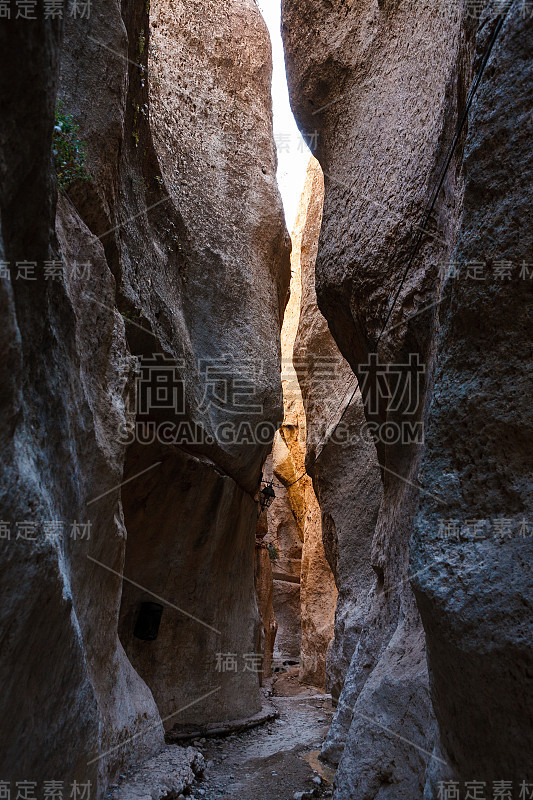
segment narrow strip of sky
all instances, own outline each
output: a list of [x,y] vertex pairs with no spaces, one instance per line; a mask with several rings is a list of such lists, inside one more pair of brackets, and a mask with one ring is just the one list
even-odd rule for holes
[[304,185],[307,166],[311,154],[297,127],[290,107],[282,41],[280,29],[281,0],[255,0],[268,26],[272,43],[273,65],[272,92],[274,137],[278,154],[278,165],[277,178],[283,202],[288,230],[292,231],[296,216],[300,197]]

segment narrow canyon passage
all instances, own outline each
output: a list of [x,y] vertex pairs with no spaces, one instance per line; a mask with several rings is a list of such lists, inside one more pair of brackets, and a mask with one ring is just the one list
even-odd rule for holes
[[[158,474],[148,480],[139,511],[139,486],[125,487],[122,495],[128,536],[119,630],[126,654],[153,693],[166,725],[168,748],[151,762],[126,772],[108,797],[142,798],[162,785],[180,797],[185,793],[207,800],[219,797],[268,800],[331,796],[335,766],[319,759],[334,713],[329,684],[334,673],[337,683],[346,667],[330,655],[338,591],[323,543],[321,511],[306,464],[309,410],[315,407],[321,421],[346,400],[346,389],[351,387],[351,371],[338,352],[315,302],[314,273],[325,183],[318,162],[311,157],[292,233],[290,294],[281,326],[281,377],[283,396],[283,421],[275,435],[271,453],[265,461],[258,506],[256,511],[254,580],[261,631],[246,633],[241,620],[248,612],[246,605],[238,610],[240,639],[230,639],[226,620],[215,623],[219,610],[236,606],[234,587],[227,579],[235,560],[242,584],[250,521],[238,508],[232,514],[229,527],[218,522],[208,541],[200,536],[200,527],[210,525],[213,504],[208,504],[197,528],[190,523],[170,548],[174,529],[172,509],[192,519],[208,494],[206,479],[194,481],[195,464],[191,460],[164,479]],[[152,586],[173,599],[174,609],[159,604],[154,634],[142,635],[143,613]],[[214,593],[203,583],[200,598],[195,601],[195,620],[179,622],[179,608],[191,608],[197,559],[201,558]],[[198,692],[198,664],[212,660],[202,691],[207,695],[205,707],[200,699],[176,714],[172,712]],[[133,476],[141,473],[157,456],[145,457],[146,445],[135,445]],[[209,619],[220,627],[227,648],[221,652],[215,630],[199,636],[198,621]],[[343,585],[343,630],[348,627],[346,604],[356,601],[359,587]],[[261,709],[253,716],[245,690],[261,683]],[[221,721],[216,722],[213,700],[221,685],[226,697]],[[315,349],[308,341],[310,315],[321,336],[321,347]],[[305,380],[313,371],[317,389],[328,391],[327,402],[313,394]],[[254,638],[255,652],[245,653],[245,646]],[[300,386],[306,386],[307,415]],[[192,499],[183,496],[183,478]],[[168,689],[178,686],[184,700]],[[217,550],[212,542],[215,531],[220,543]],[[194,769],[183,768],[192,757]],[[179,668],[174,662],[174,654],[179,652]],[[201,493],[193,492],[195,483],[201,486]],[[238,526],[243,530],[239,549]],[[154,534],[147,538],[147,530],[153,527]],[[298,345],[300,360],[294,357]]]
[[0,800],[311,800],[533,800],[533,442],[531,342],[533,268],[531,103],[533,30],[530,0],[89,0],[0,0],[0,449]]

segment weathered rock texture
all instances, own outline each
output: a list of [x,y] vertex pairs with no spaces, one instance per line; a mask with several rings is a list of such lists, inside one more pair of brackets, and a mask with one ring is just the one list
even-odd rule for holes
[[[259,624],[254,587],[254,532],[258,509],[252,497],[242,491],[231,478],[213,469],[212,465],[178,450],[168,456],[162,448],[160,466],[147,472],[134,492],[124,495],[124,512],[128,534],[119,630],[122,642],[132,664],[151,689],[166,727],[191,722],[202,723],[233,718],[242,718],[259,710],[258,673],[243,655],[253,653]],[[154,599],[149,592],[166,600],[156,641],[143,641],[133,635],[141,601]],[[153,461],[153,449],[137,446],[134,459],[131,454],[125,478],[147,469]],[[236,665],[225,663],[225,654],[236,655]]]
[[[306,284],[309,266],[313,266],[317,250],[309,247],[309,240],[317,239],[320,225],[322,194],[314,179],[314,167],[310,165],[310,172],[304,187],[292,235],[293,248],[291,258],[291,297],[286,311],[282,333],[282,353],[283,361],[282,380],[285,414],[281,433],[292,455],[296,473],[292,490],[298,489],[305,507],[304,536],[301,572],[301,623],[302,629],[300,681],[324,688],[326,684],[326,654],[333,635],[333,622],[337,593],[333,575],[324,550],[320,509],[311,480],[306,473],[305,452],[309,429],[300,385],[295,367],[296,343],[302,316],[303,288]],[[308,211],[321,207],[318,217]]]
[[331,569],[327,560],[322,539],[322,530],[320,508],[314,492],[311,487],[307,509],[305,535],[301,572],[301,616],[302,634],[299,679],[301,683],[313,685],[322,689],[326,689],[326,657],[333,635],[334,616],[337,593]]
[[[370,562],[370,553],[381,496],[381,483],[374,444],[364,433],[364,414],[359,390],[353,397],[356,380],[351,369],[338,350],[324,318],[317,307],[314,274],[322,215],[324,183],[320,164],[313,157],[310,162],[302,202],[304,213],[301,240],[302,299],[298,331],[294,347],[294,357],[305,406],[307,429],[307,467],[313,479],[320,505],[323,545],[334,575],[338,594],[335,616],[335,633],[328,655],[326,688],[338,699],[368,611],[369,593],[376,578]],[[342,415],[342,421],[332,438],[332,431]],[[331,747],[328,754],[333,758]]]
[[266,514],[268,529],[266,541],[272,560],[273,594],[273,609],[278,625],[274,649],[274,667],[281,667],[284,662],[298,663],[301,646],[301,622],[300,589],[301,562],[305,519],[305,508],[304,499],[296,487],[286,488],[297,476],[291,453],[278,431],[275,436],[272,455],[266,460],[264,474],[266,480],[274,480],[276,496]]
[[[273,607],[273,580],[271,560],[267,545],[263,539],[267,532],[266,524],[264,527],[258,523],[256,534],[255,553],[255,588],[261,624],[256,635],[256,644],[254,652],[263,654],[260,675],[260,682],[272,675],[272,662],[275,642],[278,626]],[[262,514],[260,518],[266,520],[266,514]]]
[[279,481],[276,488],[277,496],[268,513],[269,541],[278,551],[273,570],[275,611],[279,626],[275,652],[278,660],[300,660],[299,681],[324,688],[326,679],[326,652],[332,637],[336,590],[332,573],[324,552],[320,511],[312,483],[305,470],[306,419],[301,390],[293,362],[293,352],[300,317],[302,296],[302,256],[310,194],[308,181],[303,193],[292,236],[290,299],[286,307],[281,334],[283,400],[284,404],[284,420],[274,440],[271,463],[272,476]]
[[163,800],[171,796],[177,797],[194,789],[195,780],[202,778],[205,771],[205,762],[201,753],[192,747],[174,746],[166,748],[159,754],[145,762],[140,769],[134,771],[132,775],[127,775],[113,794],[115,800]]
[[[325,201],[316,270],[317,300],[340,349],[360,380],[367,419],[376,426],[375,439],[384,488],[371,555],[371,564],[377,574],[365,622],[340,702],[336,725],[345,730],[345,745],[336,778],[338,798],[389,797],[411,799],[422,795],[431,744],[431,717],[421,623],[408,582],[408,547],[418,495],[416,476],[421,447],[404,439],[388,445],[379,426],[421,421],[423,402],[408,409],[408,393],[401,394],[396,408],[379,391],[381,382],[364,367],[379,342],[380,363],[399,365],[400,379],[407,384],[410,355],[427,366],[431,352],[432,310],[417,314],[435,299],[437,262],[449,259],[459,208],[456,198],[456,159],[452,165],[445,189],[436,207],[434,224],[439,236],[426,235],[416,263],[403,286],[385,332],[379,337],[405,269],[407,254],[457,118],[457,108],[463,106],[470,69],[468,40],[461,22],[450,22],[437,12],[437,3],[422,8],[412,1],[394,5],[365,2],[353,6],[306,3],[305,16],[298,0],[284,1],[283,22],[292,105],[306,133],[318,132],[317,156],[325,175]],[[415,385],[421,399],[425,396],[427,371]]]
[[[533,785],[531,754],[533,750],[533,619],[533,501],[531,483],[531,456],[533,434],[530,324],[533,278],[533,233],[530,220],[530,190],[533,174],[531,138],[522,122],[530,111],[533,34],[515,2],[499,36],[471,112],[464,159],[465,183],[464,207],[454,261],[459,267],[446,281],[439,313],[438,358],[421,479],[434,493],[423,496],[412,545],[412,568],[416,595],[426,630],[433,703],[441,734],[440,756],[448,766],[436,761],[426,797],[438,797],[437,779],[451,778],[462,781],[511,781],[515,798],[523,781]],[[478,52],[483,52],[492,29],[490,19],[478,36]],[[468,263],[484,264],[477,281]]]
[[[62,50],[59,20],[2,20],[1,222],[1,258],[14,266],[11,278],[0,280],[4,325],[2,331],[2,520],[11,526],[12,538],[3,540],[2,596],[3,686],[0,769],[1,779],[91,781],[93,798],[131,761],[157,751],[164,742],[160,714],[172,714],[172,720],[239,717],[259,709],[258,675],[243,672],[242,655],[253,652],[259,620],[254,590],[253,557],[256,506],[253,498],[273,431],[282,417],[279,332],[289,281],[289,244],[276,183],[270,100],[270,56],[267,31],[254,2],[152,4],[151,13],[160,41],[158,62],[147,79],[148,4],[93,1],[89,18],[66,17]],[[184,394],[184,407],[145,412],[137,422],[167,425],[151,445],[136,441],[135,369],[156,353],[163,354]],[[88,182],[73,185],[56,207],[51,142],[60,61],[63,111],[74,116],[87,147]],[[132,641],[132,626],[140,601],[153,599],[152,592],[164,598],[160,634],[155,642]],[[262,440],[221,438],[220,424],[268,422]],[[239,674],[216,671],[216,653],[227,650],[237,654]],[[17,279],[16,261],[37,262],[36,281]],[[58,280],[44,280],[43,264],[54,259],[64,264]],[[197,438],[172,438],[177,422],[186,422]],[[220,402],[220,379],[240,387]],[[120,612],[122,637],[135,663],[128,661],[116,632]],[[92,524],[81,541],[73,523]],[[172,606],[200,619],[216,630],[207,629]],[[125,581],[121,608],[122,570],[138,587]],[[213,690],[207,706],[200,698]]]
[[[146,415],[149,422],[191,422],[202,443],[193,446],[196,467],[171,446],[131,446],[128,461],[128,475],[164,458],[174,488],[170,494],[162,484],[155,488],[154,509],[172,498],[173,518],[164,525],[156,513],[146,514],[146,492],[133,482],[126,491],[126,524],[131,528],[124,573],[132,580],[158,594],[160,581],[169,587],[171,602],[212,626],[218,633],[181,621],[163,623],[156,644],[135,643],[135,659],[144,651],[141,672],[152,689],[164,717],[189,704],[180,722],[239,718],[260,709],[258,673],[246,668],[245,654],[253,653],[259,622],[254,586],[253,553],[256,518],[252,499],[273,432],[282,414],[278,366],[280,357],[279,334],[288,281],[288,242],[282,221],[282,208],[275,182],[275,155],[272,139],[269,83],[271,66],[268,37],[260,15],[253,3],[179,5],[157,2],[151,6],[153,49],[149,64],[149,81],[153,99],[150,114],[160,179],[150,164],[143,160],[142,184],[163,204],[153,211],[164,218],[143,235],[152,244],[143,261],[141,281],[139,264],[131,258],[124,262],[122,281],[125,298],[149,320],[154,337],[132,326],[130,345],[142,357],[161,349],[174,358],[185,386],[185,412]],[[132,623],[144,594],[134,586],[123,594],[120,631],[124,642],[132,643]],[[143,149],[142,96],[137,100],[132,124],[139,126],[139,137],[131,137],[129,166]],[[256,444],[254,424],[268,421],[271,435]],[[219,653],[237,656],[237,672],[219,665]],[[151,562],[144,551],[149,538],[159,543],[160,553]],[[175,553],[176,567],[167,573],[160,560],[163,554]],[[126,187],[133,210],[139,186]],[[141,246],[136,228],[132,230],[131,252]]]
[[[435,521],[443,509],[433,505],[432,481],[443,483],[460,520],[476,509],[485,520],[499,509],[516,518],[526,504],[522,444],[511,458],[496,453],[496,442],[525,419],[519,401],[514,412],[507,411],[517,394],[506,380],[516,362],[518,376],[523,375],[522,354],[506,352],[506,322],[498,332],[481,316],[495,305],[497,290],[456,292],[447,302],[443,335],[439,342],[453,374],[440,373],[432,446],[422,486],[417,479],[423,448],[415,426],[423,422],[435,351],[435,323],[444,265],[452,260],[460,224],[459,253],[472,260],[479,225],[485,233],[491,260],[498,252],[517,254],[519,203],[526,196],[522,183],[516,183],[513,152],[527,149],[519,134],[524,88],[525,36],[508,20],[503,64],[509,64],[509,91],[495,79],[506,71],[489,64],[486,103],[472,120],[466,163],[467,190],[463,202],[462,139],[458,143],[411,269],[406,271],[423,212],[435,186],[478,63],[473,57],[476,22],[461,9],[447,16],[439,3],[324,3],[283,0],[283,25],[292,105],[305,133],[318,133],[317,155],[327,180],[316,272],[318,304],[340,349],[359,379],[367,422],[371,423],[383,482],[383,494],[370,558],[377,577],[330,738],[340,728],[349,729],[336,777],[336,798],[422,798],[428,764],[433,775],[448,757],[458,765],[461,779],[474,780],[474,764],[494,778],[492,731],[511,729],[494,763],[514,777],[524,763],[528,746],[514,742],[528,712],[513,705],[520,679],[528,674],[524,644],[525,604],[530,602],[530,579],[524,572],[507,581],[496,568],[491,542],[486,544],[491,594],[472,576],[457,595],[448,591],[453,574],[437,547]],[[446,754],[431,756],[434,729],[429,701],[424,634],[409,583],[409,542],[419,499],[424,507],[418,529],[415,569],[428,569],[428,578],[418,578],[417,593],[429,639],[433,700],[444,734]],[[466,412],[482,376],[495,373],[501,377],[496,394],[483,387],[472,426]],[[503,703],[495,713],[500,724],[493,728],[488,716],[502,684]],[[485,46],[496,20],[488,16],[481,22],[480,33]],[[513,285],[506,287],[509,307],[525,301]],[[491,346],[497,347],[499,368],[482,360]],[[523,342],[518,313],[508,327]],[[465,403],[452,411],[448,389]],[[510,184],[521,198],[511,212]],[[495,100],[505,114],[496,127]],[[417,379],[408,367],[417,361],[422,367]],[[467,591],[476,585],[481,593],[479,601]],[[491,159],[497,141],[503,158]],[[492,419],[495,427],[494,440],[486,429]],[[370,356],[380,357],[374,373]],[[471,451],[481,468],[472,469]],[[486,478],[492,466],[494,487]],[[464,721],[474,702],[477,711]],[[511,564],[510,547],[503,559]],[[489,443],[489,467],[484,450]]]
[[[1,94],[3,105],[0,139],[1,177],[1,258],[11,266],[10,277],[0,280],[3,313],[2,342],[1,518],[3,522],[2,551],[1,673],[3,686],[0,743],[0,771],[3,780],[56,780],[91,782],[95,794],[134,754],[140,758],[162,745],[162,728],[154,699],[125,656],[116,634],[122,582],[87,559],[93,557],[120,571],[126,538],[119,496],[125,450],[116,433],[125,420],[124,385],[133,375],[126,345],[123,320],[114,307],[115,284],[100,242],[85,224],[67,198],[60,197],[54,231],[56,196],[51,147],[60,50],[60,24],[56,21],[4,20],[0,33],[2,44]],[[108,311],[87,301],[86,282],[80,275],[79,262],[90,262],[92,284]],[[57,279],[44,279],[44,263],[63,262]],[[15,267],[17,261],[36,264],[29,280]],[[98,503],[89,502],[106,492]]]

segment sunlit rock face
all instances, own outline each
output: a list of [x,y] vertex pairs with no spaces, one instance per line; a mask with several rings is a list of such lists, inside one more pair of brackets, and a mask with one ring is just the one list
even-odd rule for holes
[[[532,648],[533,554],[533,525],[530,457],[533,437],[530,321],[533,278],[532,268],[533,238],[529,212],[533,157],[530,137],[521,123],[530,108],[533,35],[517,4],[510,12],[499,37],[471,112],[464,156],[465,187],[464,206],[454,260],[460,267],[447,278],[439,311],[438,358],[421,474],[423,485],[432,487],[433,495],[422,496],[411,548],[415,592],[426,630],[435,710],[441,733],[440,756],[446,764],[434,760],[429,797],[438,797],[440,779],[454,778],[463,783],[476,773],[478,781],[510,781],[518,797],[522,782],[532,785],[533,652]],[[478,52],[484,51],[492,25],[478,34]],[[473,273],[465,264],[482,264],[482,273]]]
[[265,539],[271,561],[273,585],[273,610],[277,623],[277,633],[275,638],[273,654],[273,664],[275,669],[281,668],[284,664],[296,664],[300,658],[301,636],[300,582],[305,510],[301,493],[296,487],[286,488],[298,475],[290,452],[278,431],[275,437],[272,453],[265,462],[264,477],[266,481],[275,480],[275,497],[267,511],[263,512],[267,528]]
[[[370,559],[377,578],[324,756],[340,760],[336,778],[337,799],[437,797],[438,776],[456,768],[461,780],[473,780],[477,763],[489,779],[518,774],[530,746],[515,741],[529,711],[514,705],[521,679],[527,680],[530,653],[524,643],[525,608],[531,597],[529,572],[510,569],[515,550],[506,550],[503,571],[496,567],[493,543],[443,549],[438,537],[438,519],[446,517],[444,488],[459,521],[472,516],[488,520],[497,513],[515,519],[527,507],[521,445],[506,461],[494,443],[520,426],[528,439],[525,410],[506,377],[515,363],[519,386],[524,386],[523,351],[504,349],[511,338],[523,342],[519,310],[525,297],[512,282],[504,292],[501,330],[480,317],[496,303],[494,287],[471,283],[462,294],[446,277],[453,258],[489,260],[507,256],[517,263],[530,245],[528,227],[517,236],[519,209],[525,200],[530,150],[518,133],[528,77],[523,57],[526,38],[512,13],[485,74],[485,93],[474,100],[464,163],[465,137],[460,138],[412,264],[408,259],[419,236],[422,213],[435,187],[480,58],[473,58],[477,21],[460,13],[446,17],[441,6],[407,3],[324,3],[283,0],[283,27],[292,106],[303,130],[317,136],[317,156],[325,175],[325,201],[316,268],[317,302],[343,355],[359,378],[366,422],[371,424],[384,489]],[[494,759],[489,711],[496,704],[500,729],[511,729]],[[505,416],[481,378],[500,374],[499,389],[512,409]],[[479,54],[483,53],[497,21],[488,12],[479,25]],[[464,556],[473,569],[469,578],[447,566],[450,557],[456,565]],[[511,152],[523,153],[524,170],[517,182]],[[472,564],[480,547],[488,561],[479,571]],[[424,433],[428,433],[429,451],[420,477]],[[433,375],[436,379],[436,400],[427,412]],[[433,708],[444,745],[434,740]],[[414,563],[409,570],[409,541],[414,531]],[[404,423],[417,427],[421,435],[410,437]],[[496,77],[507,71],[514,90]],[[430,703],[426,661],[430,668],[433,710]],[[408,583],[414,579],[418,608]],[[505,303],[518,311],[506,318]],[[466,412],[476,396],[473,418]],[[501,119],[496,126],[495,108],[501,108]],[[443,354],[434,374],[435,354]],[[495,486],[487,477],[493,465]],[[390,439],[394,425],[400,438]],[[497,142],[500,158],[492,158]]]
[[275,438],[271,457],[266,464],[266,475],[276,480],[276,496],[266,518],[268,522],[268,541],[273,555],[274,609],[279,624],[274,655],[278,662],[300,662],[299,679],[302,683],[324,688],[326,681],[326,653],[333,634],[333,619],[337,591],[322,540],[322,524],[320,510],[310,477],[306,472],[305,461],[307,426],[302,394],[293,361],[295,341],[300,320],[302,297],[302,271],[307,268],[306,262],[310,184],[306,181],[292,235],[290,298],[286,308],[281,335],[284,420]]
[[[92,0],[90,17],[65,17],[62,44],[59,21],[18,22],[2,27],[2,96],[7,99],[1,128],[1,260],[37,263],[36,281],[0,280],[5,323],[1,338],[5,379],[2,390],[2,519],[12,527],[12,540],[3,540],[2,678],[6,691],[2,707],[1,778],[92,782],[92,796],[100,796],[121,770],[162,747],[162,711],[177,714],[188,703],[201,720],[244,716],[259,708],[258,674],[244,670],[243,653],[254,653],[259,621],[254,591],[253,549],[257,512],[255,497],[263,461],[282,416],[279,333],[289,282],[289,241],[275,179],[275,154],[271,128],[270,55],[267,31],[254,2],[130,5]],[[87,149],[87,181],[70,186],[57,204],[51,151],[57,90],[65,113],[73,116]],[[145,409],[138,405],[144,370],[156,353],[170,366],[177,405]],[[139,604],[154,594],[163,597],[164,610],[156,641],[131,641]],[[232,434],[242,420],[268,424],[260,439]],[[226,650],[236,656],[238,675],[217,669],[217,653]],[[169,603],[212,625],[193,642],[191,617],[181,616]],[[45,280],[43,265],[55,261],[62,265],[57,278]],[[151,32],[149,13],[160,46],[147,63]],[[155,437],[141,436],[139,423],[155,425]],[[227,400],[219,380],[240,388]],[[190,433],[177,440],[172,433],[184,421]],[[227,588],[221,619],[210,608],[222,598]],[[16,538],[17,523],[25,523],[29,538]],[[121,634],[134,664],[126,656],[118,636],[119,615]],[[213,691],[207,708],[201,696]],[[218,369],[216,386],[208,369]]]
[[322,534],[322,520],[319,506],[310,476],[306,472],[305,458],[307,441],[310,431],[297,372],[299,359],[296,355],[297,341],[301,323],[303,295],[309,270],[317,253],[310,244],[317,237],[320,226],[320,214],[315,213],[321,202],[321,196],[315,195],[316,189],[312,178],[308,177],[304,186],[292,235],[291,278],[291,297],[286,311],[282,333],[282,355],[283,361],[282,380],[285,414],[281,435],[292,457],[295,473],[293,479],[286,478],[292,485],[288,489],[299,498],[299,504],[305,508],[300,588],[301,610],[301,624],[300,681],[323,688],[326,684],[326,656],[333,634],[334,612],[337,594],[334,577],[325,552]]
[[[335,613],[335,635],[330,645],[327,662],[326,687],[338,701],[368,611],[369,595],[375,581],[370,558],[371,548],[381,496],[381,483],[374,444],[364,433],[364,417],[360,392],[353,395],[356,385],[355,377],[350,367],[342,356],[317,305],[315,287],[315,265],[321,224],[324,184],[321,167],[313,157],[309,165],[302,203],[306,207],[301,243],[302,298],[298,329],[294,349],[294,359],[304,400],[307,426],[307,465],[315,486],[320,506],[323,546],[335,578],[338,595]],[[334,427],[340,420],[340,424],[332,437]]]

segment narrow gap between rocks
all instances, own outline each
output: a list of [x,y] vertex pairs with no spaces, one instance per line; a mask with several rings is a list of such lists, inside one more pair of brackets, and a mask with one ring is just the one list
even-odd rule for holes
[[[318,758],[334,712],[331,695],[326,689],[326,653],[332,637],[337,593],[334,577],[324,551],[320,508],[305,465],[307,441],[306,414],[295,363],[302,299],[314,294],[314,267],[323,201],[323,174],[297,128],[290,108],[280,32],[280,9],[274,4],[258,3],[271,33],[273,56],[274,137],[278,160],[278,179],[292,240],[290,292],[281,332],[283,419],[263,468],[261,487],[273,487],[268,505],[258,501],[253,572],[259,624],[254,634],[254,654],[241,651],[246,635],[226,633],[222,610],[228,605],[234,615],[247,616],[249,597],[239,602],[231,576],[251,545],[246,537],[249,508],[238,499],[227,477],[213,472],[190,446],[171,448],[150,436],[151,427],[188,421],[165,408],[144,410],[137,397],[136,437],[127,449],[125,478],[147,472],[142,489],[136,480],[123,486],[122,495],[127,541],[119,625],[120,640],[132,665],[151,690],[165,725],[167,748],[153,758],[124,772],[107,794],[117,800],[150,797],[238,798],[242,800],[268,800],[330,796],[334,770]],[[165,357],[148,325],[128,327],[128,344],[143,368]],[[164,66],[165,38],[168,32],[157,2],[152,4],[149,71],[160,80]],[[228,522],[214,525],[222,498],[231,508]],[[250,682],[261,685],[260,709],[250,704]],[[158,373],[153,372],[146,394],[156,397]],[[301,371],[307,370],[304,341],[299,341]],[[195,619],[184,618],[183,610],[193,608]],[[244,674],[249,685],[240,685]]]

